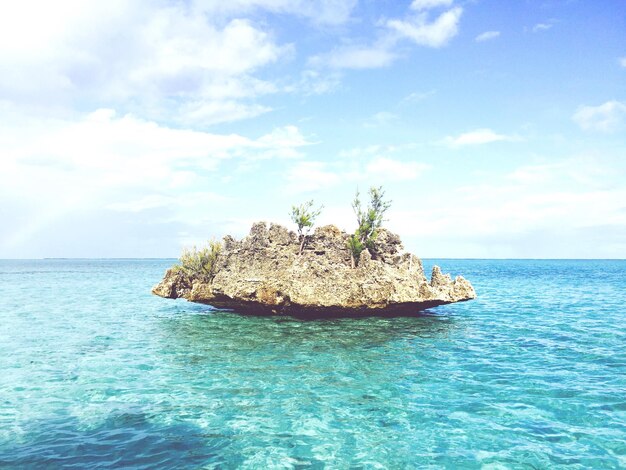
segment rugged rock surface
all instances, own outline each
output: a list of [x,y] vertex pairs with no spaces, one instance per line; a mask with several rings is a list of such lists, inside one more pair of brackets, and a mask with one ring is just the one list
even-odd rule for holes
[[224,239],[213,279],[208,282],[192,278],[180,270],[170,268],[166,272],[163,280],[151,290],[154,294],[168,298],[180,298],[246,313],[316,315],[406,314],[443,304],[473,299],[476,295],[471,284],[460,276],[453,280],[434,266],[430,282],[425,277],[421,260],[412,254],[404,253],[400,237],[381,228],[372,251],[362,251],[357,268],[351,268],[351,258],[348,246],[348,234],[331,225],[317,228],[309,238],[303,253],[299,254],[299,242],[296,234],[279,225],[261,222],[253,225],[249,235],[239,242],[227,235]]

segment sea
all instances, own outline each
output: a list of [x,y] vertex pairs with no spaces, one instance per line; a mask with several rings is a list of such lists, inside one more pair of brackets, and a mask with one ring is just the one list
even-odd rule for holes
[[474,284],[478,297],[472,301],[433,308],[411,316],[319,319],[243,315],[181,300],[168,300],[151,295],[150,290],[174,260],[0,260],[0,468],[251,469],[474,469],[626,469],[626,260],[423,260],[428,274],[434,263],[453,275],[461,274]]

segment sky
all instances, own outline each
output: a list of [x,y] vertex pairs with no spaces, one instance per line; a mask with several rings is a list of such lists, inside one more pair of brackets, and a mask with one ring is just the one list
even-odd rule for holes
[[21,0],[0,3],[0,258],[81,257],[177,257],[181,248],[230,234],[242,238],[255,220],[278,222],[295,229],[289,218],[290,207],[312,199],[324,208],[316,224],[334,224],[350,232],[357,227],[351,204],[357,189],[365,196],[370,186],[382,186],[392,203],[384,226],[401,235],[406,249],[422,257],[475,258],[626,258],[626,2],[622,0],[131,0]]

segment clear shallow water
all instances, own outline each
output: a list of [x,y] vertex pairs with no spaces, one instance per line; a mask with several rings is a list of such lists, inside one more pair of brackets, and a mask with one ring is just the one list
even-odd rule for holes
[[[626,460],[626,261],[530,261],[438,260],[444,272],[461,273],[472,281],[480,297],[476,301],[439,307],[416,317],[303,321],[287,318],[241,316],[194,304],[157,298],[148,292],[172,260],[43,260],[35,261],[0,261],[0,467],[17,468],[234,468],[625,468]],[[435,261],[425,260],[427,272]]]

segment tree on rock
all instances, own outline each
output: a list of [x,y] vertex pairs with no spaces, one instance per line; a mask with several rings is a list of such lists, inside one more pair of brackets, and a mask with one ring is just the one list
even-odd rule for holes
[[309,234],[314,224],[315,220],[320,214],[324,206],[321,206],[317,209],[312,209],[315,201],[311,200],[297,206],[292,206],[290,217],[293,222],[298,226],[298,234],[300,242],[299,254],[302,254]]
[[353,269],[357,266],[360,255],[365,248],[372,249],[377,235],[377,231],[385,220],[383,217],[385,212],[389,209],[392,201],[385,201],[382,186],[378,187],[371,187],[369,191],[370,200],[366,210],[362,208],[359,191],[357,190],[352,206],[356,216],[358,226],[355,232],[348,241],[351,252],[351,260]]

